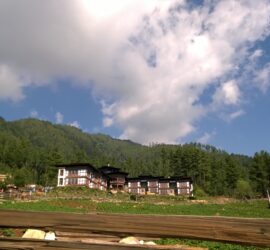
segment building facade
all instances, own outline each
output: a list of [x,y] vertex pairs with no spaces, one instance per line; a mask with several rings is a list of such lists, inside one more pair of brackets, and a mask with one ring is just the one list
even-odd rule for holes
[[104,166],[98,169],[101,172],[108,177],[108,189],[111,190],[118,190],[120,191],[125,190],[125,185],[128,174],[128,173],[121,171],[121,169],[119,168],[112,167],[108,165],[109,166]]
[[178,195],[193,196],[193,186],[192,179],[190,178],[175,177],[169,178],[158,177],[146,176],[140,176],[136,178],[128,178],[127,181],[127,188],[129,193],[141,195],[148,194],[171,195]]
[[140,195],[147,194],[158,194],[159,192],[159,178],[161,177],[145,176],[140,176],[136,178],[128,178],[127,183],[127,188],[129,193],[138,194],[142,194]]
[[106,175],[94,168],[91,164],[85,163],[75,163],[71,164],[67,164],[55,165],[58,169],[58,179],[57,186],[59,187],[72,186],[85,186],[93,189],[106,190],[107,188],[107,182],[108,180]]
[[170,178],[147,176],[141,176],[134,178],[127,178],[128,173],[121,171],[121,169],[109,166],[104,166],[98,169],[88,163],[74,163],[72,164],[67,164],[55,165],[58,169],[58,187],[75,186],[85,186],[93,189],[106,190],[127,191],[128,193],[140,195],[152,194],[161,195],[176,195],[193,196],[193,186],[192,179],[188,177],[179,177],[175,176]]
[[128,178],[127,183],[127,188],[128,192],[133,194],[142,195],[146,194],[146,189],[143,187],[142,187],[141,183],[140,178]]

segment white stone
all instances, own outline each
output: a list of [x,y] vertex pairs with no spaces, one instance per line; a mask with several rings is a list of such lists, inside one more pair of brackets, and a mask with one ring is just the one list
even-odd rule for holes
[[56,238],[55,233],[53,232],[48,232],[45,234],[45,238],[43,239],[48,240],[55,240]]
[[40,239],[44,239],[45,235],[45,232],[41,230],[31,229],[27,229],[23,236],[21,237],[24,238]]
[[135,237],[134,237],[130,236],[132,237],[127,237],[120,240],[119,243],[124,244],[135,245],[140,244],[140,241]]
[[152,241],[148,241],[148,242],[143,243],[146,245],[158,245],[156,243]]

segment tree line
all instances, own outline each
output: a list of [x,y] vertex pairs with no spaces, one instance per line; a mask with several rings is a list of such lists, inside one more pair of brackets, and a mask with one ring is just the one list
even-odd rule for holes
[[270,185],[270,152],[262,151],[255,153],[253,157],[242,155],[230,154],[213,146],[194,143],[178,145],[153,144],[149,146],[145,146],[126,140],[118,140],[102,134],[87,134],[76,128],[64,125],[56,125],[49,122],[35,119],[27,119],[9,122],[0,117],[0,173],[6,173],[12,176],[11,181],[19,186],[32,183],[43,185],[55,185],[57,172],[54,165],[59,163],[88,162],[97,167],[109,164],[116,166],[129,173],[130,177],[141,175],[168,176],[189,176],[193,178],[195,188],[198,193],[212,195],[236,195],[241,197],[264,196]]

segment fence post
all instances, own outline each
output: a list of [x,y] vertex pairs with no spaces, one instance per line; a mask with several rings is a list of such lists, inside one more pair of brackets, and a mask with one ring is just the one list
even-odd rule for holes
[[268,207],[270,210],[270,197],[268,189],[267,189],[268,203]]

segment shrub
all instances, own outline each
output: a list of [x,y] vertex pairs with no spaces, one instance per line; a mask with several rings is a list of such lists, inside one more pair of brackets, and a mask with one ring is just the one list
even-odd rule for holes
[[3,189],[5,190],[7,185],[6,182],[0,182],[0,190]]
[[235,192],[234,191],[236,197],[240,199],[244,199],[251,198],[253,195],[252,189],[248,181],[246,181],[242,179],[241,179],[237,181],[236,185]]
[[0,229],[1,230],[1,234],[5,237],[11,237],[15,235],[12,229],[8,228],[3,228],[5,229]]
[[205,191],[201,188],[197,186],[197,187],[194,188],[194,196],[198,198],[199,197],[206,197],[207,195]]

